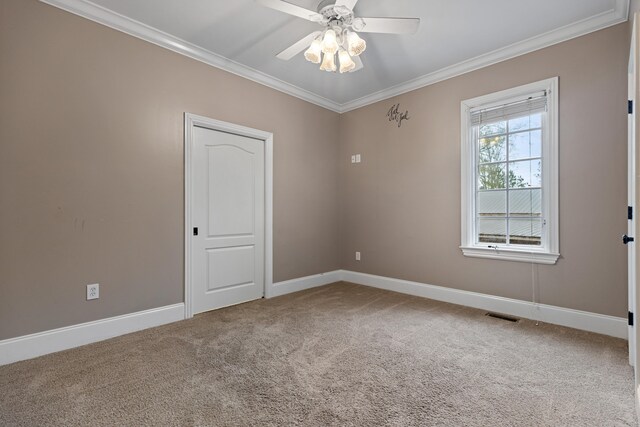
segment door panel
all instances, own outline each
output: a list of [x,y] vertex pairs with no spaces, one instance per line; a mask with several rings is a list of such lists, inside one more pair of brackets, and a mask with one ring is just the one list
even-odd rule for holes
[[195,126],[193,134],[192,175],[193,189],[192,224],[203,231],[192,237],[191,242],[192,247],[193,311],[197,313],[260,298],[264,295],[264,142],[255,139]]
[[254,264],[255,256],[254,245],[248,246],[212,249],[207,250],[208,258],[208,282],[207,291],[211,291],[232,286],[243,285],[255,282],[254,271]]
[[207,146],[208,156],[209,185],[208,204],[209,233],[212,237],[225,235],[254,234],[255,218],[256,180],[254,174],[255,153],[249,152],[232,145]]

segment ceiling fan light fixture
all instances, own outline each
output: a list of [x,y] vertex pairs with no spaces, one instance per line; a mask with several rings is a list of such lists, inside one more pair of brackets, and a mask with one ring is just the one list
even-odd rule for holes
[[322,44],[320,40],[316,39],[311,44],[309,48],[305,51],[304,56],[307,61],[317,64],[321,63]]
[[338,56],[340,64],[340,70],[339,68],[340,73],[350,72],[354,69],[356,65],[347,52],[347,51],[341,49],[338,54]]
[[350,31],[347,36],[348,53],[352,56],[358,56],[366,50],[366,41],[360,38],[358,34],[352,31]]
[[320,69],[321,70],[329,72],[335,72],[337,68],[336,66],[335,59],[335,54],[333,53],[325,53],[323,59]]
[[335,54],[338,49],[338,45],[336,33],[333,29],[329,29],[325,32],[322,44],[322,49],[323,53],[332,55]]
[[303,52],[306,60],[316,64],[320,63],[320,70],[336,72],[336,64],[339,59],[340,73],[358,71],[364,67],[360,55],[366,50],[367,44],[357,33],[361,32],[391,34],[415,34],[418,30],[421,18],[366,17],[355,17],[354,8],[359,0],[320,0],[315,11],[294,4],[289,0],[253,0],[262,5],[275,10],[319,24],[323,27],[322,30],[314,31],[276,55],[281,60],[289,60]]

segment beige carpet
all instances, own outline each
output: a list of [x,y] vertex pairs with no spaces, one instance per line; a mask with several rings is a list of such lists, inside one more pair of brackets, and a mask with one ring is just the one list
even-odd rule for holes
[[485,316],[481,311],[351,284],[339,283],[274,299],[262,300],[200,315],[188,320],[0,368],[0,426],[233,426],[252,425],[373,426],[614,426],[635,425],[632,372],[627,363],[627,345],[623,340],[527,321],[514,323]]

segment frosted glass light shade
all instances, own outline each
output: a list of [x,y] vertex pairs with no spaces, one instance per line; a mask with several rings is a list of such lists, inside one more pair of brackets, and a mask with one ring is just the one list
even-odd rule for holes
[[332,53],[330,54],[325,53],[323,59],[322,63],[320,67],[320,70],[331,72],[336,72],[335,54]]
[[304,54],[307,61],[317,64],[321,62],[321,54],[322,48],[320,40],[314,40],[310,46]]
[[366,50],[366,43],[363,39],[359,37],[357,33],[353,32],[349,32],[347,38],[348,47],[348,51],[349,55],[354,56],[358,56]]
[[329,29],[325,33],[322,44],[322,49],[323,53],[328,54],[334,54],[338,50],[338,46],[336,34],[333,29]]
[[343,73],[348,72],[354,69],[356,65],[349,55],[345,50],[340,50],[338,55],[340,64],[340,73]]

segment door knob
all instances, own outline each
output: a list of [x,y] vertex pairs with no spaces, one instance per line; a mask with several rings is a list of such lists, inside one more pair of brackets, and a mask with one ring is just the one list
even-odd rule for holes
[[630,242],[634,242],[634,238],[632,237],[630,237],[625,234],[622,238],[623,244],[628,244]]

